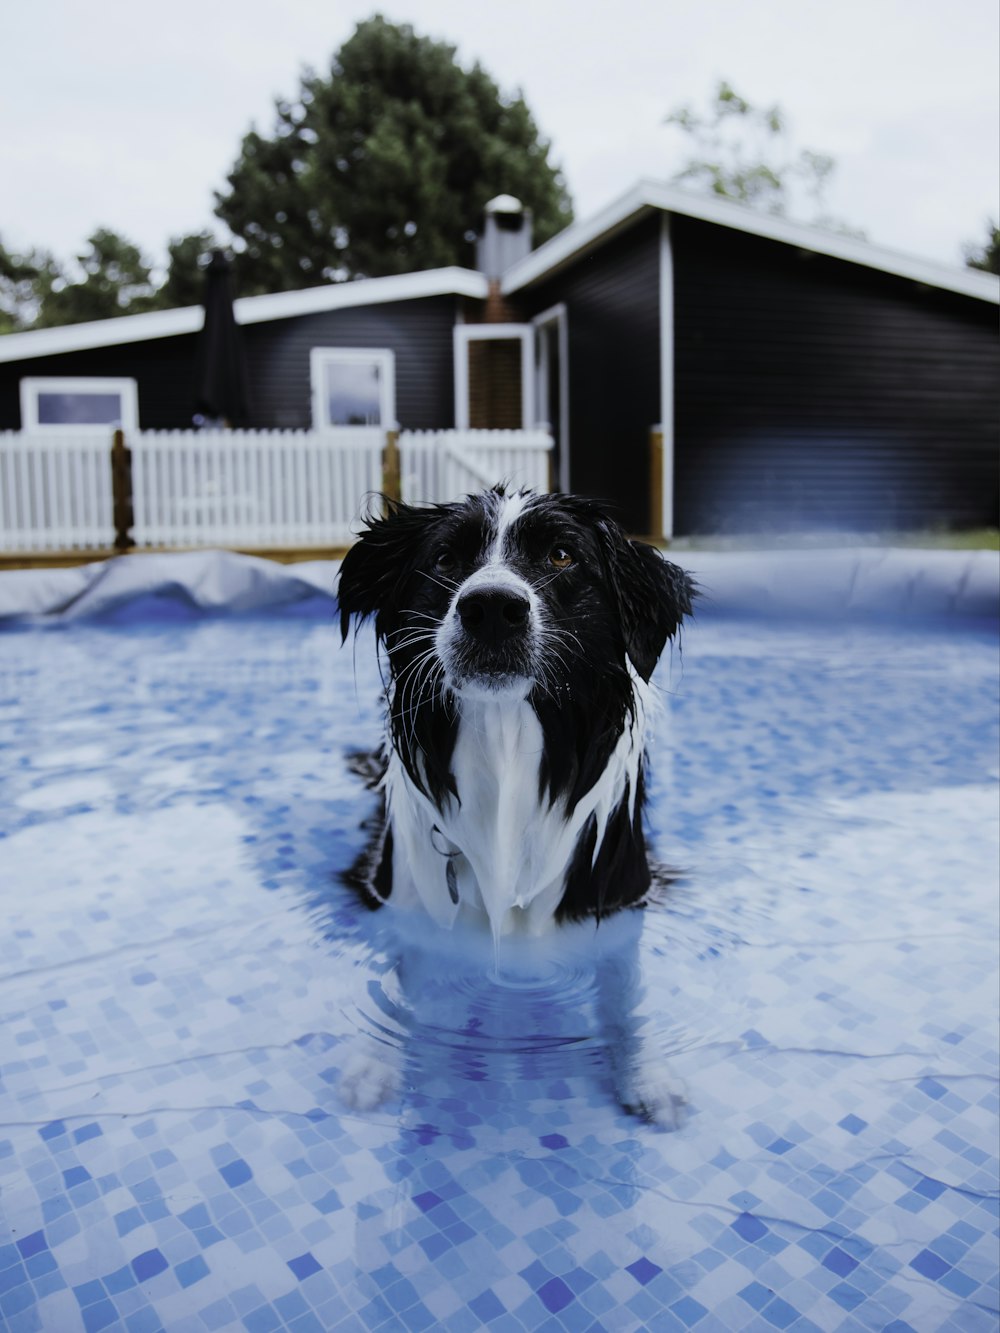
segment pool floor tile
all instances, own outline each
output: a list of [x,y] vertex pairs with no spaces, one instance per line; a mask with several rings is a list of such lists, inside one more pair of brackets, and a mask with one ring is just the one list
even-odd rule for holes
[[[624,1330],[996,1329],[996,1170],[996,645],[988,635],[852,628],[844,635],[706,620],[686,636],[683,675],[663,664],[664,709],[651,748],[649,827],[658,853],[689,872],[641,914],[628,963],[642,977],[636,1019],[689,1097],[686,1122],[673,1134],[639,1122],[616,1106],[590,972],[578,963],[527,987],[497,987],[477,964],[409,949],[400,972],[391,936],[336,880],[361,849],[373,800],[345,762],[379,735],[378,678],[326,623],[234,620],[0,635],[0,815],[5,877],[18,891],[0,899],[5,1046],[0,1051],[0,1090],[10,1111],[0,1144],[0,1326],[11,1329],[246,1330]],[[398,1062],[398,1093],[368,1113],[344,1107],[337,1085],[358,1044]],[[407,973],[421,978],[420,1003],[406,992]]]

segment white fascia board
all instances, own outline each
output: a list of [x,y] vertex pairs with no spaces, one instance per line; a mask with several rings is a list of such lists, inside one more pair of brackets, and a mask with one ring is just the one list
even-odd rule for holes
[[936,287],[1000,304],[1000,277],[972,269],[948,265],[898,252],[860,239],[772,215],[760,214],[745,206],[721,199],[697,195],[655,182],[640,183],[646,202],[652,206],[753,234],[817,253],[851,262]]
[[357,280],[294,291],[276,293],[238,299],[233,303],[237,323],[243,325],[344,308],[443,295],[454,295],[486,299],[490,290],[485,274],[455,266],[388,277]]
[[202,326],[204,312],[200,305],[112,318],[104,320],[0,335],[0,362],[16,361],[97,347],[120,345],[199,331]]
[[[486,300],[489,280],[479,272],[455,266],[383,278],[365,279],[293,291],[236,299],[233,310],[238,324],[245,325],[344,308],[441,295],[455,295]],[[9,362],[98,347],[107,347],[198,332],[203,324],[203,308],[199,305],[0,336],[0,362]]]
[[645,179],[588,221],[572,225],[507,271],[502,282],[502,293],[509,295],[566,265],[651,210],[659,210],[711,223],[909,279],[933,287],[1000,304],[1000,279],[995,275],[910,256],[861,240],[771,215],[758,213],[745,206]]
[[591,217],[572,224],[508,269],[501,279],[501,290],[504,295],[509,295],[543,278],[549,277],[570,261],[584,254],[633,221],[650,207],[644,200],[641,183]]

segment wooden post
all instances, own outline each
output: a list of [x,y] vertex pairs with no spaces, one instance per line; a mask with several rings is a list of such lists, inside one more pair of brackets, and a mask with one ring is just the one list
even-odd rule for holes
[[126,447],[123,429],[114,430],[111,458],[113,509],[113,518],[115,529],[114,549],[120,553],[134,547],[135,542],[131,535],[131,529],[134,524],[131,463],[131,450]]
[[392,429],[387,431],[382,463],[382,488],[383,494],[387,500],[401,501],[401,466],[399,446],[399,430]]
[[663,431],[661,426],[656,426],[650,430],[649,482],[649,536],[658,541],[664,541],[663,522],[663,482],[664,448]]

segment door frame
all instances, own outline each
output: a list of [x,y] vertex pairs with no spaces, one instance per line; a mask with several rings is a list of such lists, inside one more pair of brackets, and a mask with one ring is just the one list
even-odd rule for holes
[[534,393],[534,330],[531,324],[500,323],[492,324],[465,324],[456,324],[453,332],[455,403],[455,427],[461,430],[469,430],[469,384],[468,351],[470,342],[485,340],[519,340],[521,344],[521,430],[530,428]]
[[536,338],[536,384],[535,388],[536,418],[552,427],[549,393],[550,375],[548,338],[539,335],[554,326],[556,330],[559,364],[559,431],[556,443],[558,454],[558,476],[553,476],[553,481],[559,490],[569,493],[570,487],[569,373],[568,311],[565,302],[560,302],[533,316],[532,323]]

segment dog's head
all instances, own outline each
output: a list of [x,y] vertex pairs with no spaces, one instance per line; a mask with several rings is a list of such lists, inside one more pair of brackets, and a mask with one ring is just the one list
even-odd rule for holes
[[450,504],[424,507],[390,504],[385,517],[369,519],[366,531],[343,560],[338,591],[343,636],[352,620],[374,617],[376,634],[387,650],[393,680],[412,697],[412,707],[439,695],[459,700],[484,696],[571,696],[575,685],[588,676],[627,672],[628,662],[647,681],[666,643],[691,609],[693,587],[686,573],[643,543],[630,541],[599,505],[579,497],[496,489]]

